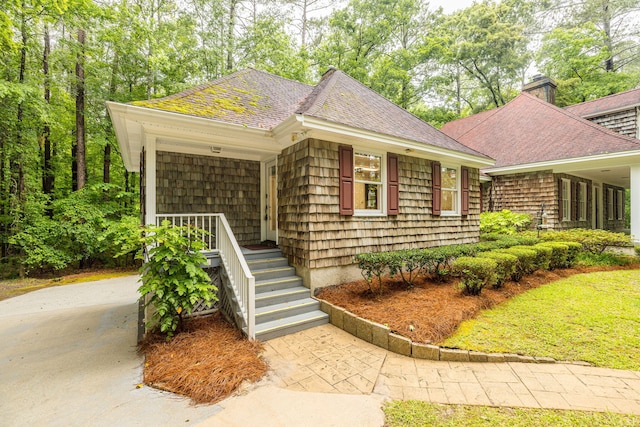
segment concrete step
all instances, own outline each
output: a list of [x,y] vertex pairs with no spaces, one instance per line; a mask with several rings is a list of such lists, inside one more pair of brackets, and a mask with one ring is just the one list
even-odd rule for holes
[[285,257],[275,257],[271,258],[263,258],[248,260],[247,263],[251,272],[262,270],[271,269],[281,267],[285,267],[289,266],[288,261]]
[[279,248],[273,248],[271,249],[251,250],[243,249],[242,251],[246,260],[249,261],[259,259],[279,257],[284,256]]
[[256,307],[255,324],[257,325],[275,320],[287,318],[319,309],[320,305],[318,301],[307,296],[303,298],[277,304],[260,307],[261,308]]
[[328,323],[329,319],[328,315],[318,309],[294,316],[275,320],[256,325],[256,339],[264,341],[293,333],[313,327]]
[[271,306],[296,300],[303,299],[309,297],[310,293],[309,289],[303,286],[297,286],[295,287],[281,289],[265,292],[258,294],[256,291],[255,303],[256,309],[262,307]]
[[[282,289],[294,288],[303,285],[302,279],[298,276],[288,276],[286,277],[282,277],[264,280],[255,282],[255,291],[256,297],[260,294],[277,290]],[[310,292],[308,288],[304,288],[309,292]]]
[[256,282],[273,279],[281,278],[291,276],[295,276],[295,268],[288,266],[283,266],[279,267],[275,267],[261,270],[251,271],[254,277]]

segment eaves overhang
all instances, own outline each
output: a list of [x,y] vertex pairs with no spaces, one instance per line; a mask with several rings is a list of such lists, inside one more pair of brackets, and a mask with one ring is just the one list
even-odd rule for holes
[[427,159],[453,163],[480,168],[491,166],[495,164],[495,160],[480,153],[476,155],[408,139],[388,135],[303,115],[298,114],[286,120],[273,130],[274,136],[284,144],[290,141],[294,143],[306,138],[314,138],[346,144],[354,145],[363,145],[375,149]]

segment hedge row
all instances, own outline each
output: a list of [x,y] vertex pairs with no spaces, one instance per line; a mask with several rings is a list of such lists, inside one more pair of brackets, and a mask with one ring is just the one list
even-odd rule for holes
[[515,236],[508,236],[496,237],[490,236],[488,240],[473,244],[452,245],[425,249],[414,249],[397,251],[360,254],[356,256],[356,261],[364,278],[368,283],[371,291],[374,291],[373,286],[375,278],[381,291],[382,278],[388,276],[399,276],[409,287],[413,286],[418,277],[429,275],[437,280],[441,280],[452,273],[452,264],[457,258],[465,256],[474,258],[478,253],[507,248],[518,245],[529,245],[537,243],[538,239],[527,236],[523,237]]
[[574,242],[547,242],[539,243],[538,239],[530,236],[487,236],[487,240],[474,244],[453,245],[426,249],[416,249],[379,253],[369,253],[357,255],[356,260],[363,276],[369,285],[370,291],[374,292],[374,282],[377,281],[379,291],[382,291],[383,276],[400,277],[408,287],[413,286],[419,277],[428,275],[439,281],[449,275],[461,276],[463,292],[477,296],[485,286],[501,287],[506,280],[519,281],[522,277],[535,271],[569,267],[574,263],[577,255],[582,249],[582,245]]

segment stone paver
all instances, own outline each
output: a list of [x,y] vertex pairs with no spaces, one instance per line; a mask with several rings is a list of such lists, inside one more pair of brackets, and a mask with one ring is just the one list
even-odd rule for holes
[[266,350],[265,356],[271,367],[277,384],[285,389],[350,394],[375,394],[394,399],[413,399],[440,403],[561,409],[607,411],[640,415],[640,372],[618,370],[560,363],[485,363],[423,360],[404,356],[379,348],[331,325],[325,325],[269,341],[265,344]]

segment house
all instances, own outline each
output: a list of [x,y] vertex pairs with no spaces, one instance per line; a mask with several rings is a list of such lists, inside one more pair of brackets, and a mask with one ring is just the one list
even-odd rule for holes
[[[447,136],[340,71],[329,68],[317,85],[311,86],[249,68],[168,97],[125,104],[107,102],[126,169],[142,174],[141,201],[145,224],[161,220],[188,221],[210,228],[216,240],[211,249],[220,258],[225,280],[234,282],[245,310],[262,313],[250,294],[272,278],[262,274],[271,267],[248,272],[247,264],[261,264],[257,260],[246,262],[249,248],[266,241],[276,244],[285,260],[305,286],[307,300],[313,289],[361,278],[353,257],[359,253],[474,242],[479,239],[480,187],[479,169],[493,165],[493,159]],[[252,329],[253,315],[245,315],[246,328]]]
[[631,90],[611,95],[594,100],[581,103],[566,107],[564,108],[570,112],[621,134],[638,139],[640,139],[640,88]]
[[[493,211],[504,209],[531,214],[550,228],[561,229],[578,227],[621,231],[625,230],[625,189],[631,189],[631,212],[640,212],[640,141],[630,136],[614,132],[573,113],[589,102],[573,108],[562,109],[553,105],[555,84],[549,78],[539,78],[524,88],[524,92],[502,107],[448,123],[441,130],[469,147],[492,156],[497,163],[483,169],[483,209]],[[631,214],[631,233],[636,241],[640,238],[640,217]]]

